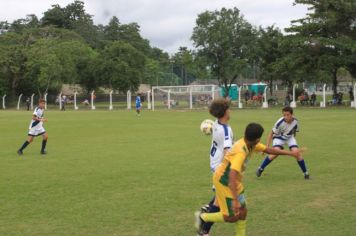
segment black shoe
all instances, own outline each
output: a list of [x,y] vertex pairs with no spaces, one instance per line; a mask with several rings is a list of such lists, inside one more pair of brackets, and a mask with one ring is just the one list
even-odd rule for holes
[[204,235],[203,226],[205,222],[202,220],[200,216],[201,216],[202,212],[203,211],[196,211],[194,215],[195,215],[195,226],[197,230],[197,236],[202,236]]
[[304,179],[306,180],[310,180],[310,178],[309,174],[304,174]]
[[17,154],[21,156],[22,154],[23,156],[23,151],[22,150],[18,150],[17,153]]
[[210,210],[210,206],[208,203],[206,206],[205,204],[202,208],[201,206],[201,213],[208,213]]
[[259,177],[260,177],[263,171],[263,169],[259,168],[256,170],[256,176]]
[[40,154],[42,155],[46,155],[48,153],[44,150],[41,150]]

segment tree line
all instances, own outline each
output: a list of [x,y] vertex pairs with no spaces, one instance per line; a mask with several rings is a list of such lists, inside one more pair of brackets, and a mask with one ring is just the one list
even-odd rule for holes
[[141,83],[156,85],[181,85],[188,84],[197,79],[216,79],[226,90],[241,77],[255,78],[268,83],[272,90],[275,81],[281,81],[288,86],[298,82],[331,82],[336,93],[339,73],[347,73],[356,78],[356,3],[352,0],[295,0],[295,4],[305,4],[309,6],[309,13],[303,18],[292,21],[292,25],[283,32],[273,25],[265,28],[254,26],[248,22],[237,8],[206,11],[198,15],[191,39],[195,45],[193,50],[181,46],[176,54],[171,55],[158,48],[151,46],[149,41],[140,35],[140,26],[136,23],[122,24],[116,16],[112,17],[107,25],[95,25],[92,16],[85,11],[84,2],[76,1],[64,7],[55,4],[43,14],[42,18],[32,15],[11,22],[0,22],[0,94],[24,94],[52,92],[59,92],[63,83],[74,84],[81,84],[88,92],[103,87],[112,89],[119,92],[136,91]]

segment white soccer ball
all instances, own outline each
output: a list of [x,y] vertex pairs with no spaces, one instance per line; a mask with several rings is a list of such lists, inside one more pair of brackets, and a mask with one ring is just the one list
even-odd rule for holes
[[210,135],[212,134],[214,121],[210,120],[211,119],[207,119],[205,120],[201,123],[200,128],[201,132],[205,134],[206,135]]

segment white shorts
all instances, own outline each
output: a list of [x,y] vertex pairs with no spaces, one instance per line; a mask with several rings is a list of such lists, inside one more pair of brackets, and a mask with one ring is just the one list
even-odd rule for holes
[[273,147],[281,147],[279,148],[284,149],[284,145],[287,144],[289,148],[290,149],[296,147],[298,148],[298,145],[296,140],[294,136],[290,137],[289,139],[285,140],[278,138],[273,138]]
[[29,130],[28,136],[33,136],[33,137],[42,135],[47,132],[45,130],[43,127],[44,126],[39,126],[41,127],[34,127],[30,129]]

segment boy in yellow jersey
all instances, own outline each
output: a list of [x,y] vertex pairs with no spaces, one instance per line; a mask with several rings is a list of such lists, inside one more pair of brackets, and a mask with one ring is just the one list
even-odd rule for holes
[[247,212],[246,201],[244,195],[244,187],[242,183],[243,173],[251,157],[254,152],[262,152],[277,155],[288,155],[296,157],[301,154],[299,150],[291,151],[279,150],[266,147],[264,144],[260,143],[260,139],[264,131],[263,127],[259,124],[251,123],[246,128],[244,138],[242,138],[235,143],[230,151],[226,154],[222,163],[217,169],[214,174],[213,181],[216,191],[216,196],[220,208],[220,212],[214,213],[207,213],[197,212],[196,215],[197,221],[198,235],[201,234],[201,226],[206,222],[228,222],[232,223],[236,222],[236,236],[244,236],[246,231],[246,220]]

